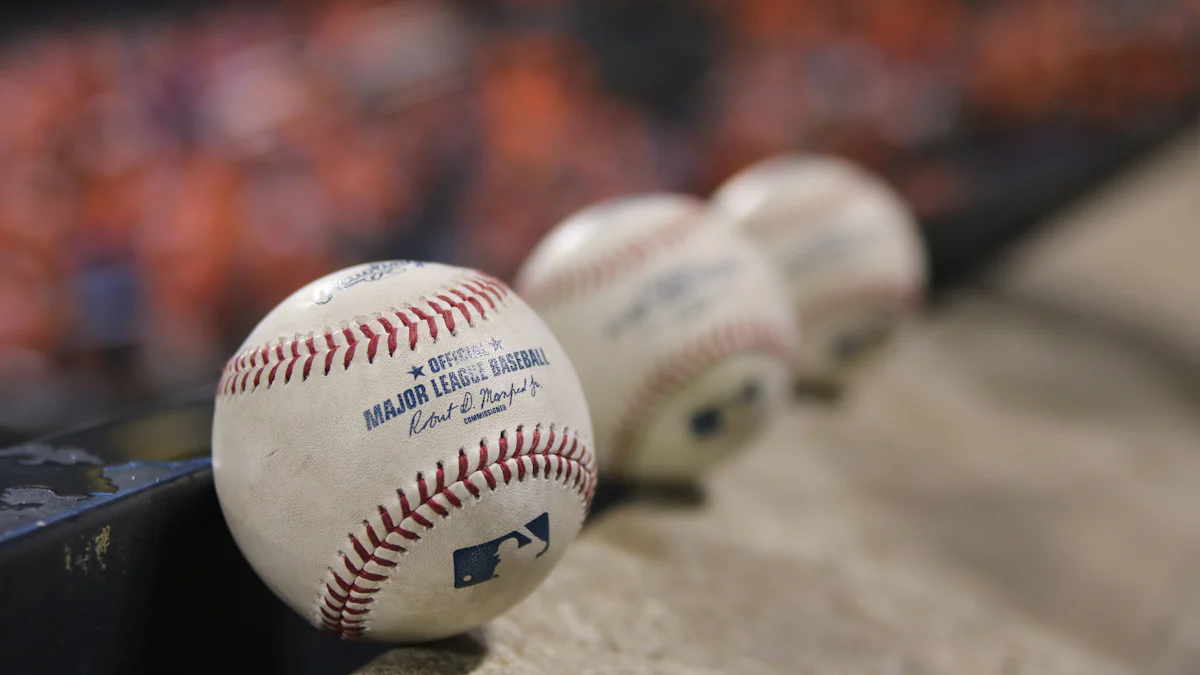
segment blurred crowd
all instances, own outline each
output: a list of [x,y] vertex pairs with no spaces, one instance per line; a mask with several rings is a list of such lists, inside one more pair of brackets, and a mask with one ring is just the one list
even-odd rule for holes
[[0,425],[38,433],[170,392],[213,383],[225,356],[265,311],[308,279],[357,261],[419,257],[473,266],[507,278],[539,237],[566,214],[591,201],[632,191],[664,189],[703,193],[744,164],[777,152],[805,148],[844,154],[891,175],[923,216],[955,208],[970,188],[954,176],[894,172],[899,158],[982,131],[1015,130],[1050,119],[1117,130],[1130,116],[1195,99],[1200,88],[1200,3],[1196,0],[837,0],[527,0],[483,3],[442,0],[316,0],[265,5],[240,4],[191,13],[29,31],[0,45],[0,366]]

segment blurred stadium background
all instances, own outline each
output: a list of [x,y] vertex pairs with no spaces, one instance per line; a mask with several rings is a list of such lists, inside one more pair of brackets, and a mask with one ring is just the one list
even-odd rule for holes
[[662,189],[703,194],[748,162],[793,148],[833,152],[854,158],[892,179],[923,219],[970,233],[976,219],[1025,196],[1020,190],[1093,163],[1107,148],[1173,125],[1195,111],[1200,95],[1200,6],[1198,0],[845,0],[837,3],[812,0],[514,0],[501,2],[337,0],[211,5],[177,1],[152,14],[130,2],[81,5],[61,1],[24,7],[21,20],[9,22],[0,49],[0,380],[0,425],[17,437],[44,433],[213,382],[225,357],[263,313],[301,284],[332,269],[373,258],[426,258],[473,266],[506,278],[545,231],[576,207],[621,193]]

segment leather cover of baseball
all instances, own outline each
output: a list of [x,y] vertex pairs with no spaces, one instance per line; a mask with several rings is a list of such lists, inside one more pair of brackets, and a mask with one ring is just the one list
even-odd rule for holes
[[546,236],[522,266],[514,285],[548,323],[575,363],[589,400],[597,435],[596,449],[602,471],[633,478],[675,481],[692,480],[751,441],[784,405],[797,329],[783,283],[768,261],[738,232],[710,225],[705,204],[689,196],[661,193],[622,198],[594,204],[566,219]]
[[346,638],[403,642],[437,639],[477,627],[521,601],[545,578],[577,535],[595,487],[591,421],[579,380],[564,350],[535,312],[500,282],[474,271],[432,263],[391,261],[354,266],[318,279],[284,300],[259,323],[226,367],[218,389],[213,430],[213,467],[220,504],[237,544],[258,574],[280,598],[316,626]]
[[926,255],[915,218],[903,200],[882,179],[843,159],[813,155],[784,155],[762,161],[732,177],[712,196],[712,208],[721,216],[715,219],[748,235],[772,261],[785,279],[804,335],[795,363],[798,381],[805,384],[839,388],[854,380],[891,340],[896,332],[924,301],[927,270]]

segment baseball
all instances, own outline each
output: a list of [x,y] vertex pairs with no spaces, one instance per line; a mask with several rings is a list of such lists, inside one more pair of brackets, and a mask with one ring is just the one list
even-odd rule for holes
[[803,384],[839,389],[854,377],[922,301],[925,288],[925,254],[915,220],[905,203],[880,179],[846,161],[830,157],[790,156],[773,158],[750,167],[727,181],[714,195],[710,204],[722,217],[717,219],[748,234],[775,264],[786,279],[804,335],[795,365],[798,380]]
[[581,210],[554,228],[531,254],[518,273],[515,286],[546,321],[572,359],[583,383],[596,428],[596,451],[601,471],[624,477],[674,481],[692,479],[752,439],[785,400],[797,330],[782,282],[750,242],[735,232],[709,226],[704,202],[674,194],[652,194],[606,201]]
[[591,422],[579,380],[563,349],[531,308],[498,281],[474,271],[432,263],[389,261],[351,267],[310,283],[279,304],[256,327],[226,366],[217,391],[213,432],[213,469],[220,504],[237,544],[256,572],[280,598],[318,627],[346,638],[400,642],[437,639],[477,627],[517,604],[544,579],[577,535],[596,485]]

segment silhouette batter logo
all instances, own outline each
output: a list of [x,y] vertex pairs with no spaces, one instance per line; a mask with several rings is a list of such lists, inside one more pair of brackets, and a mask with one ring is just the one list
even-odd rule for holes
[[[453,555],[455,574],[455,588],[465,588],[504,576],[509,568],[521,568],[521,561],[539,557],[548,550],[550,543],[549,520],[548,513],[543,513],[527,523],[523,528],[481,544],[456,550]],[[525,548],[534,544],[535,540],[542,543],[541,550],[531,555],[533,548]]]

